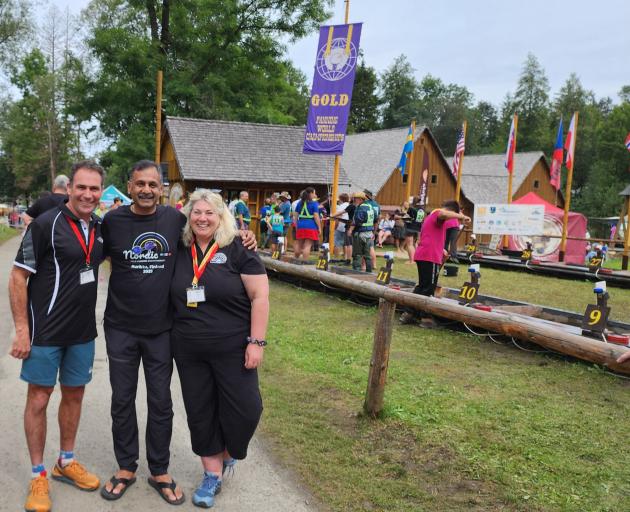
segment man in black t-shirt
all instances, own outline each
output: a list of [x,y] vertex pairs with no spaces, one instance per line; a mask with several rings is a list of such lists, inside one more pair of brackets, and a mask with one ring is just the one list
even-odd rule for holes
[[[128,192],[133,201],[132,205],[120,207],[107,213],[103,221],[103,236],[106,256],[110,258],[112,267],[104,323],[112,391],[111,413],[114,450],[119,469],[114,476],[101,490],[102,497],[109,500],[119,499],[135,480],[139,455],[138,429],[135,405],[139,365],[142,360],[147,388],[148,414],[146,436],[146,451],[151,477],[150,482],[168,503],[178,504],[184,500],[183,493],[168,473],[173,412],[170,388],[173,365],[169,331],[172,323],[169,300],[169,291],[174,268],[178,242],[185,222],[185,216],[174,208],[158,205],[163,189],[161,177],[155,162],[144,160],[133,165],[128,182]],[[249,232],[248,238],[255,240],[253,233]]]
[[99,219],[92,214],[102,192],[103,169],[93,162],[85,161],[74,164],[68,188],[68,202],[40,214],[28,227],[11,271],[9,292],[16,333],[10,355],[23,361],[20,377],[28,383],[24,422],[27,443],[31,457],[32,473],[31,489],[25,505],[26,510],[48,511],[51,507],[43,455],[46,438],[46,409],[59,375],[61,398],[58,412],[60,428],[60,456],[52,471],[53,478],[86,490],[96,490],[100,481],[74,459],[74,449],[85,386],[91,379],[96,332],[95,309],[97,294],[98,271],[103,249]]
[[138,427],[135,406],[139,365],[142,360],[145,375],[148,411],[146,435],[146,450],[152,484],[157,487],[163,486],[160,491],[166,500],[174,504],[183,502],[183,493],[168,474],[173,415],[170,385],[173,368],[169,331],[171,326],[169,292],[179,237],[186,218],[174,208],[158,205],[163,189],[160,174],[154,162],[146,160],[133,165],[127,187],[134,204],[110,211],[103,219],[103,236],[105,247],[105,256],[111,259],[111,272],[104,322],[112,395],[111,409],[114,450],[119,469],[114,476],[101,490],[102,497],[109,500],[119,499],[135,480],[139,455]]
[[33,220],[43,213],[55,207],[60,205],[68,198],[67,193],[67,188],[69,180],[67,176],[63,175],[58,175],[55,179],[53,184],[52,193],[41,197],[30,206],[22,215],[25,226],[28,226]]

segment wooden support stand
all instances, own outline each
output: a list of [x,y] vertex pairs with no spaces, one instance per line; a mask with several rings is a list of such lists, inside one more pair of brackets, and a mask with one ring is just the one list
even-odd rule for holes
[[390,349],[396,305],[396,304],[381,298],[379,302],[378,315],[376,323],[372,356],[370,365],[364,410],[368,415],[374,418],[378,416],[383,409],[384,393],[387,375]]

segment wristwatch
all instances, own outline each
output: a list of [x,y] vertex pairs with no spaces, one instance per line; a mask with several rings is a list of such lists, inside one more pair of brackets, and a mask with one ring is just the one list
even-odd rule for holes
[[248,344],[253,344],[257,345],[261,347],[265,347],[268,344],[266,340],[260,340],[256,338],[250,337],[248,335],[247,340]]

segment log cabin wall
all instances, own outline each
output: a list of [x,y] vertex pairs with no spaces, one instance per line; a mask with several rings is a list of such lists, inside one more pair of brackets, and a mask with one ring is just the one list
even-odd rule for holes
[[[429,168],[427,178],[427,212],[437,208],[445,201],[454,199],[456,191],[456,182],[451,173],[450,169],[436,143],[427,130],[422,130],[414,145],[413,156],[413,167],[411,193],[415,196],[419,195],[423,171],[422,165],[424,160],[424,152],[428,153]],[[393,170],[385,184],[377,194],[377,200],[381,205],[399,207],[406,199],[406,186],[399,171]],[[467,214],[472,215],[472,203],[461,194],[460,202]]]
[[[444,201],[455,199],[456,189],[456,181],[453,177],[449,167],[435,141],[427,130],[422,130],[414,145],[412,182],[411,193],[415,196],[419,195],[423,171],[424,155],[427,151],[429,165],[427,177],[427,213],[439,207]],[[399,208],[405,200],[406,186],[399,171],[394,169],[385,184],[377,194],[377,201],[387,209]],[[475,206],[461,193],[460,198],[460,204],[464,212],[472,217]],[[463,234],[458,241],[458,247],[462,247],[468,242],[468,234]]]

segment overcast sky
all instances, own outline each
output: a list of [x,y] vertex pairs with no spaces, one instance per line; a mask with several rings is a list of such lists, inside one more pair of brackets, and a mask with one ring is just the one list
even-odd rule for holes
[[[630,0],[350,0],[350,22],[364,22],[361,44],[367,63],[380,72],[386,69],[397,55],[405,53],[420,78],[429,73],[444,80],[466,86],[478,100],[483,99],[499,105],[507,92],[514,90],[520,70],[529,51],[539,59],[549,78],[553,96],[571,72],[577,73],[585,87],[593,90],[598,97],[609,96],[618,101],[617,93],[622,85],[630,84]],[[318,35],[314,35],[289,46],[289,56],[304,73],[311,84]],[[88,0],[52,0],[61,10],[69,5],[71,11],[77,13],[88,4]],[[344,1],[337,0],[330,23],[339,24],[344,22]]]

